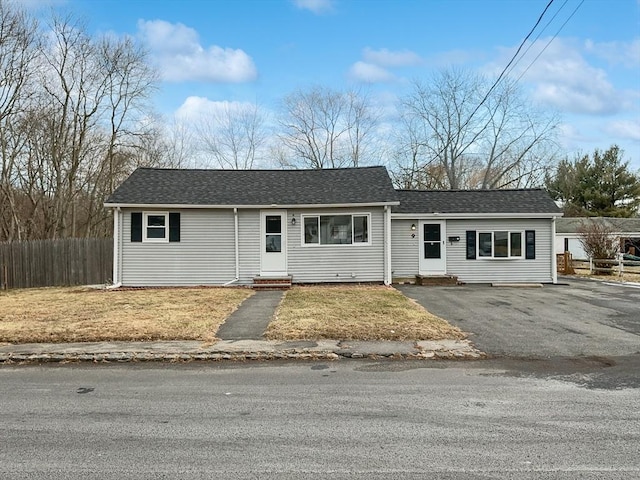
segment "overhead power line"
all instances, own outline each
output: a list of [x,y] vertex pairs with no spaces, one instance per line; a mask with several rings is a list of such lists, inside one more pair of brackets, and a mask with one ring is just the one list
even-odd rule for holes
[[571,18],[572,18],[584,2],[584,0],[582,0],[573,11],[570,15],[555,33],[551,39],[547,43],[538,54],[518,77],[515,81],[519,81],[529,69],[533,65],[549,46],[558,35]]
[[523,40],[515,53],[494,82],[478,105],[473,111],[463,126],[464,128],[468,124],[480,108],[487,100],[492,91],[494,90],[502,79],[506,72],[514,62],[525,44],[534,32],[542,20],[547,11],[555,0],[550,0],[532,28]]
[[566,5],[568,2],[568,0],[564,0],[563,4],[559,8],[544,26],[538,33],[535,38],[529,44],[522,54],[513,64],[509,70],[508,75],[513,71],[520,61],[524,58],[535,43],[539,40],[541,36],[554,20]]

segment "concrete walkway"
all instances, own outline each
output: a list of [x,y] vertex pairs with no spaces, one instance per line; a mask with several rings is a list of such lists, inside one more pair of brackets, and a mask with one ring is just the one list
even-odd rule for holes
[[261,340],[267,327],[273,318],[275,312],[285,292],[281,290],[258,290],[250,297],[243,302],[236,311],[232,313],[224,323],[218,329],[216,336],[222,340]]

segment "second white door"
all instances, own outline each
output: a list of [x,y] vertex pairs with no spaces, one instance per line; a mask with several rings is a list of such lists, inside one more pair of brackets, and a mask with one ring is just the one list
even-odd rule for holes
[[421,221],[419,235],[419,273],[422,275],[442,275],[446,273],[446,264],[445,221]]

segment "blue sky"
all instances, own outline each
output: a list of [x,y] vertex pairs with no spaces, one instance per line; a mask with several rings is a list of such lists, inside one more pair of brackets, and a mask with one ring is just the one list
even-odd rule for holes
[[[276,110],[280,99],[296,89],[318,84],[340,89],[353,87],[366,89],[380,105],[392,108],[395,100],[408,92],[413,79],[428,79],[435,71],[453,66],[492,75],[501,72],[550,0],[117,0],[22,0],[25,6],[41,7],[48,3],[61,11],[70,11],[86,20],[90,32],[134,36],[143,42],[162,73],[161,89],[154,98],[155,108],[168,117],[202,111],[225,102],[257,102],[269,110]],[[640,0],[554,0],[531,39],[532,46],[513,70],[522,88],[536,105],[560,112],[562,124],[561,142],[569,155],[617,144],[623,148],[634,169],[640,169]]]

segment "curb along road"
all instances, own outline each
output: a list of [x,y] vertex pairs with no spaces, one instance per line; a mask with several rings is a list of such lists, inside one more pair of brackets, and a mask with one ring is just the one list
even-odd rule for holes
[[302,360],[337,360],[345,358],[396,359],[446,359],[473,360],[485,358],[485,354],[474,348],[470,342],[465,340],[420,341],[416,342],[358,342],[334,341],[302,342],[248,341],[222,341],[215,344],[205,344],[193,341],[186,342],[135,342],[5,345],[0,347],[0,364],[58,363],[81,362],[107,363],[147,362],[233,361]]

